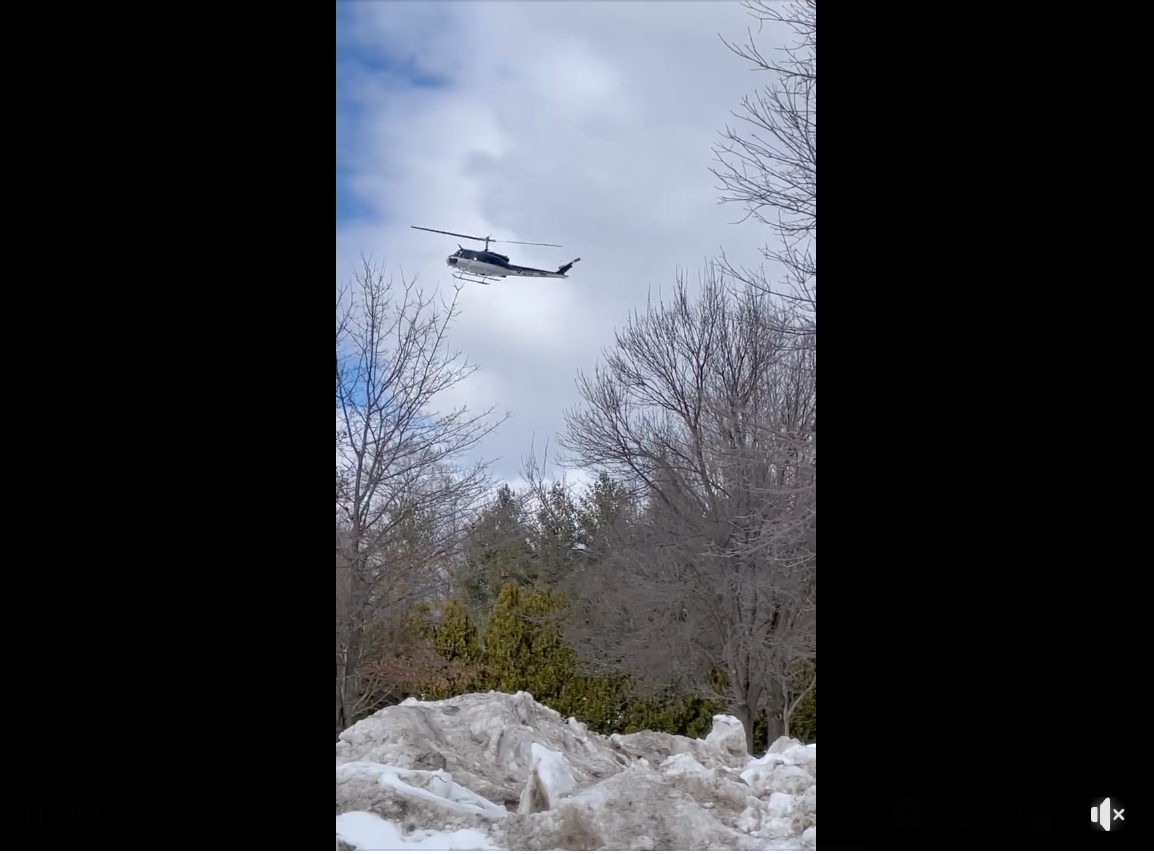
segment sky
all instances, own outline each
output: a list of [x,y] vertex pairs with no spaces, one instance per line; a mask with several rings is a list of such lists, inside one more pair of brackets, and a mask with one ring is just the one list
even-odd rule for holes
[[[410,229],[413,225],[509,240],[562,244],[564,249],[493,245],[518,264],[552,269],[580,255],[567,280],[516,279],[464,286],[450,339],[480,370],[437,403],[512,412],[512,417],[477,449],[499,479],[518,485],[523,456],[549,441],[552,457],[567,409],[581,404],[575,380],[580,370],[590,373],[633,309],[644,308],[648,292],[669,294],[680,270],[695,284],[708,259],[723,250],[733,262],[757,267],[770,234],[735,205],[720,205],[712,149],[741,102],[768,82],[721,43],[753,40],[767,54],[787,44],[789,33],[755,21],[740,3],[720,0],[701,2],[396,2],[392,0],[342,0],[336,4],[336,276],[338,286],[350,280],[362,254],[396,278],[416,276],[422,287],[448,290],[455,284],[444,259],[459,247],[481,248],[479,244]],[[580,483],[589,473],[549,469]]]

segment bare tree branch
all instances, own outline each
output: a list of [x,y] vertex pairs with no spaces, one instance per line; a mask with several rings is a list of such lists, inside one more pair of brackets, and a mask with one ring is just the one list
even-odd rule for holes
[[[477,369],[448,347],[447,333],[457,313],[457,288],[447,302],[436,294],[426,295],[411,282],[387,280],[365,260],[357,279],[338,297],[336,411],[337,441],[338,621],[338,727],[342,712],[347,722],[367,703],[380,702],[381,677],[368,678],[365,642],[371,636],[388,638],[413,605],[444,590],[449,576],[447,564],[458,547],[462,518],[490,488],[487,462],[460,469],[458,461],[509,416],[494,418],[492,409],[474,415],[464,406],[439,409],[441,395],[469,377]],[[388,655],[379,648],[373,655]]]
[[814,349],[794,347],[796,316],[757,290],[738,291],[717,269],[710,269],[695,300],[680,279],[670,303],[649,304],[644,313],[635,314],[591,377],[578,378],[584,405],[568,413],[562,442],[573,464],[594,468],[638,486],[644,502],[636,521],[618,531],[615,552],[575,584],[570,636],[585,660],[603,669],[623,668],[659,687],[677,680],[707,694],[714,690],[718,665],[726,672],[726,697],[752,737],[752,720],[761,709],[769,712],[772,736],[784,726],[788,681],[798,665],[816,652],[815,449],[812,427],[816,401]]
[[764,257],[781,263],[787,273],[781,285],[770,284],[761,270],[733,267],[723,254],[720,263],[729,277],[791,303],[801,322],[796,332],[812,333],[816,320],[816,0],[798,0],[785,5],[754,0],[745,4],[760,26],[767,22],[784,24],[794,36],[793,43],[781,49],[781,59],[768,59],[755,47],[751,31],[747,43],[741,47],[722,40],[735,54],[772,77],[756,96],[743,98],[741,112],[733,114],[742,123],[738,128],[726,126],[722,141],[714,150],[718,167],[711,170],[720,181],[721,203],[740,203],[748,210],[746,215],[772,227],[781,245],[763,248]]

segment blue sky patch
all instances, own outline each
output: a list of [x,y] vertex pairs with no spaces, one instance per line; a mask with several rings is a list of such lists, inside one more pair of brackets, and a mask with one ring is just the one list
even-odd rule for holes
[[370,216],[374,211],[350,188],[350,179],[353,175],[352,159],[356,154],[363,109],[357,97],[356,87],[363,81],[372,80],[374,85],[400,89],[435,90],[444,88],[452,84],[448,78],[424,71],[420,68],[416,53],[402,54],[388,51],[383,45],[375,48],[356,38],[353,29],[356,25],[351,3],[338,3],[336,7],[336,221],[337,225]]

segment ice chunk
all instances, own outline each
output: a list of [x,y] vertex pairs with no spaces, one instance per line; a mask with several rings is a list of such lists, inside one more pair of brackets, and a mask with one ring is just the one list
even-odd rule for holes
[[734,758],[743,758],[747,756],[745,731],[743,725],[736,717],[729,715],[714,715],[713,720],[713,727],[705,740],[706,744],[724,754]]
[[787,761],[792,762],[806,771],[812,776],[816,778],[816,750],[814,746],[810,745],[800,745],[788,748],[783,755]]
[[807,790],[798,803],[796,808],[799,815],[807,826],[816,822],[816,785],[813,785]]
[[759,810],[752,807],[747,807],[738,817],[736,823],[737,829],[745,833],[754,834],[759,832],[762,828],[764,821],[764,814]]
[[791,796],[782,792],[773,792],[768,799],[767,808],[769,814],[775,818],[785,818],[791,814],[795,805],[794,798]]
[[781,736],[772,743],[768,748],[767,753],[774,754],[784,754],[790,747],[803,746],[799,740],[786,736]]
[[573,790],[575,786],[575,781],[569,764],[563,755],[533,742],[531,747],[532,757],[532,765],[526,785],[522,793],[518,809],[518,814],[528,814],[555,809],[560,799]]
[[658,770],[662,773],[669,776],[692,776],[706,778],[711,777],[712,772],[690,755],[686,754],[676,754],[660,764]]
[[739,775],[759,796],[774,792],[784,792],[788,794],[799,795],[816,782],[815,778],[805,770],[793,764],[751,764]]
[[370,762],[352,762],[337,766],[337,783],[339,788],[342,783],[375,776],[377,785],[383,789],[390,789],[401,795],[422,800],[452,811],[471,813],[497,819],[507,814],[506,809],[455,783],[449,773],[444,771],[433,772],[413,771]]
[[772,791],[800,795],[804,793],[807,788],[816,782],[815,778],[803,769],[793,765],[783,765],[776,768],[770,773],[769,782],[769,787]]
[[816,758],[816,750],[814,746],[798,745],[787,749],[782,755],[796,764],[801,765],[805,762]]

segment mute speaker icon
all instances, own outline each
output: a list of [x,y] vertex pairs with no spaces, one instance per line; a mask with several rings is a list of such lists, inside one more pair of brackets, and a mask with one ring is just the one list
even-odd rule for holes
[[1111,805],[1110,798],[1105,798],[1099,806],[1092,806],[1091,811],[1091,821],[1098,824],[1106,831],[1110,831],[1112,821],[1117,821],[1124,820],[1124,809],[1115,809],[1111,812]]

